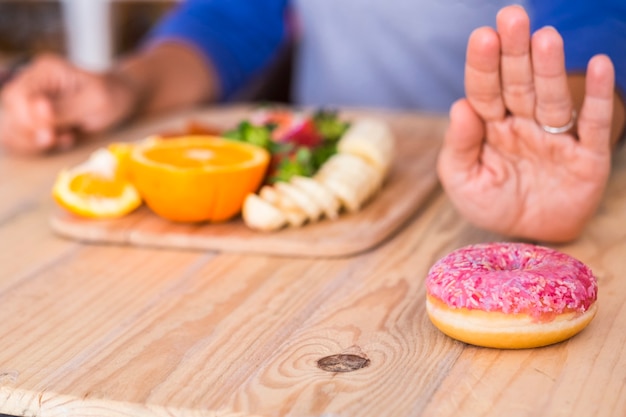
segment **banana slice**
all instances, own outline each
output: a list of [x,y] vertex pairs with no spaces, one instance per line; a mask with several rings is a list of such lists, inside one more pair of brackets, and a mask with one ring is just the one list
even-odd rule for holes
[[378,169],[384,177],[388,171],[392,161],[395,150],[395,140],[392,132],[388,125],[382,121],[375,119],[364,118],[355,120],[339,141],[337,146],[338,152],[356,155],[361,157]]
[[258,195],[264,200],[271,204],[284,214],[290,226],[299,227],[307,221],[307,214],[288,196],[277,191],[274,187],[266,185],[261,188]]
[[312,197],[298,188],[291,184],[286,182],[276,182],[274,186],[278,193],[282,194],[292,201],[305,212],[309,221],[315,221],[319,219],[322,214],[322,209]]
[[251,228],[262,231],[270,231],[277,230],[285,226],[288,221],[286,217],[281,211],[271,204],[254,193],[252,193],[247,195],[242,208],[242,216],[246,225]]
[[337,185],[332,185],[334,193],[340,193],[345,203],[352,206],[361,207],[380,189],[382,182],[382,176],[380,172],[359,157],[351,154],[334,154],[324,165],[316,175],[316,178],[330,188],[329,182],[338,182],[347,187],[353,190],[356,200],[356,204],[350,202],[349,198],[345,192],[340,191]]
[[361,204],[359,197],[353,187],[335,177],[324,177],[319,180],[321,184],[334,194],[338,198],[343,208],[344,206],[348,212],[356,212],[360,210]]
[[326,217],[332,220],[338,218],[341,207],[339,202],[332,192],[331,192],[317,181],[309,177],[297,176],[293,176],[290,181],[294,186],[311,196],[322,209]]
[[334,155],[327,162],[320,171],[320,175],[335,175],[350,183],[357,191],[362,202],[368,199],[376,193],[382,185],[383,177],[381,173],[371,165],[366,162],[360,157],[352,154],[339,153]]

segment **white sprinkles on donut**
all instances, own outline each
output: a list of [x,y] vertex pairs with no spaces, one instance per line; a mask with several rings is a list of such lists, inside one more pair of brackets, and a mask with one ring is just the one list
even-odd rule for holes
[[476,345],[505,348],[535,347],[558,342],[576,334],[590,322],[596,311],[597,281],[591,270],[581,262],[570,256],[549,248],[523,243],[492,243],[474,245],[456,250],[435,263],[430,270],[426,281],[427,295],[427,310],[432,322],[445,333],[453,337]]

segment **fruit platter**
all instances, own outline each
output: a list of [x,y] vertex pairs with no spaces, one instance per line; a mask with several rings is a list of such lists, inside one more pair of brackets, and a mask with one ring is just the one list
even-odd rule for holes
[[420,138],[420,132],[411,130],[412,118],[385,114],[340,112],[326,109],[304,110],[281,107],[263,107],[234,112],[238,117],[213,110],[187,119],[184,129],[154,127],[154,131],[140,139],[114,141],[96,149],[83,163],[61,170],[54,184],[52,194],[58,206],[50,217],[53,230],[63,236],[87,242],[203,250],[214,250],[304,256],[344,256],[359,253],[380,244],[412,216],[437,185],[435,167],[439,137]]

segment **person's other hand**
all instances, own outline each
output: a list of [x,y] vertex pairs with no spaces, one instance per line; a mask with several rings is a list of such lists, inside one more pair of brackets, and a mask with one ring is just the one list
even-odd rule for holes
[[478,28],[471,36],[468,44],[465,82],[467,98],[460,100],[451,107],[450,121],[438,162],[438,172],[445,190],[462,215],[477,226],[510,236],[547,241],[568,241],[577,237],[597,208],[603,194],[610,170],[610,136],[614,91],[614,70],[609,57],[597,55],[588,63],[583,104],[572,130],[564,133],[547,133],[541,126],[566,126],[571,119],[574,107],[564,63],[563,40],[554,28],[544,27],[530,37],[529,18],[520,6],[511,6],[501,10],[497,18],[497,32],[489,28]]
[[23,153],[38,153],[51,150],[69,148],[75,143],[81,133],[93,133],[112,127],[130,115],[136,103],[136,98],[132,88],[125,80],[115,75],[90,73],[77,68],[61,58],[51,55],[46,55],[37,59],[3,87],[1,96],[2,106],[0,113],[0,142],[7,148],[13,151]]

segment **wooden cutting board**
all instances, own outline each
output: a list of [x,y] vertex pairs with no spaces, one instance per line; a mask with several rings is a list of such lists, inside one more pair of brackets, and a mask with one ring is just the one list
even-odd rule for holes
[[[388,239],[419,210],[428,198],[438,187],[435,165],[445,122],[444,118],[434,129],[431,115],[425,124],[426,118],[418,114],[355,110],[346,110],[341,113],[349,118],[368,117],[378,117],[388,121],[397,139],[397,152],[393,167],[381,192],[358,213],[344,214],[334,221],[325,220],[298,228],[289,228],[269,233],[257,232],[246,227],[240,218],[221,224],[178,224],[167,221],[153,214],[148,208],[144,207],[121,219],[109,220],[96,220],[79,218],[59,208],[52,213],[50,223],[54,232],[66,237],[87,242],[198,250],[209,250],[243,252],[306,257],[335,257],[352,255],[369,250]],[[168,121],[150,122],[126,135],[117,135],[116,140],[132,140],[141,135],[166,131],[175,131],[178,125],[192,121],[229,129],[248,114],[249,108],[221,108],[206,110],[200,113],[175,117]]]

